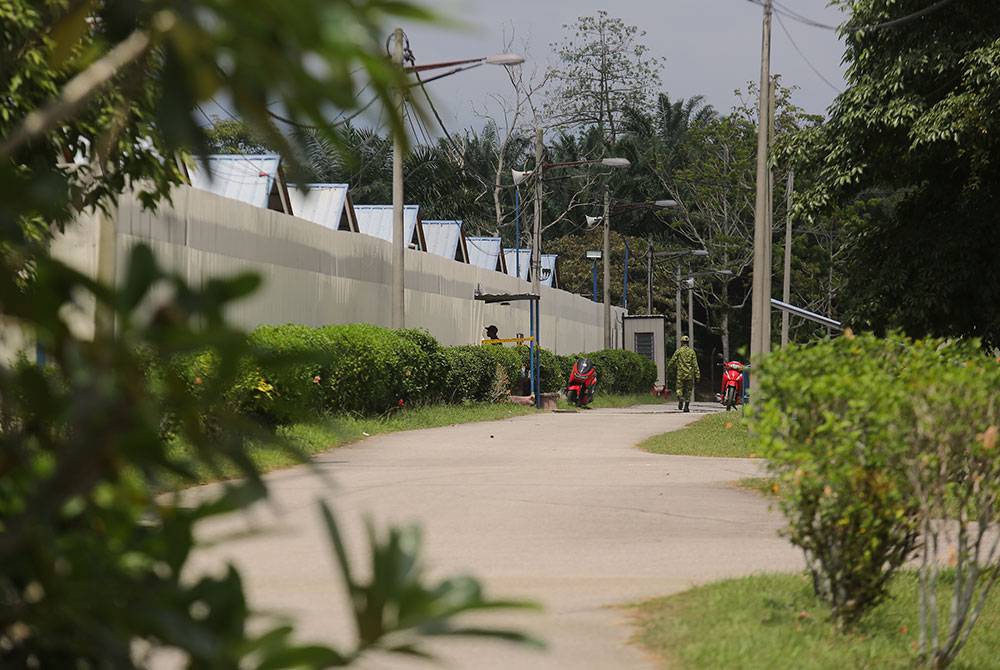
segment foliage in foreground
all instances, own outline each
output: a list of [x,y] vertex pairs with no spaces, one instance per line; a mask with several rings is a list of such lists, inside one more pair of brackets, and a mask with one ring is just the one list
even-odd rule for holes
[[[918,622],[919,579],[913,572],[903,572],[891,584],[888,598],[860,619],[854,630],[844,633],[832,622],[829,608],[814,596],[809,578],[803,575],[759,575],[713,583],[639,605],[635,611],[639,631],[635,639],[663,660],[663,667],[679,670],[792,670],[842,670],[846,668],[864,668],[874,670],[908,670],[913,667],[913,655],[918,643]],[[1000,644],[1000,599],[992,599],[983,611],[982,619],[955,667],[970,670],[983,670],[996,667],[996,650]],[[951,585],[952,573],[945,573],[938,589],[943,601]]]
[[[788,520],[788,538],[803,549],[816,591],[830,606],[840,625],[852,625],[884,598],[895,571],[917,550],[921,559],[918,656],[928,667],[943,668],[951,664],[965,645],[1000,574],[1000,541],[990,532],[1000,520],[1000,400],[1000,362],[984,355],[977,342],[855,336],[848,331],[844,337],[810,346],[790,346],[768,356],[757,375],[758,395],[751,426],[778,484],[779,503]],[[946,623],[939,624],[938,587],[944,565],[955,568]]]
[[[222,315],[233,301],[250,293],[259,283],[251,276],[209,281],[198,291],[158,267],[148,247],[135,248],[121,290],[112,291],[54,261],[40,258],[35,279],[24,291],[7,288],[0,294],[7,314],[33,326],[47,357],[47,366],[0,367],[0,579],[0,665],[7,667],[144,667],[148,655],[164,649],[179,650],[189,667],[314,668],[346,665],[370,648],[420,654],[416,636],[467,634],[527,640],[516,632],[459,628],[449,621],[459,612],[521,605],[487,599],[476,581],[466,578],[427,585],[418,566],[419,543],[411,530],[390,530],[387,542],[372,537],[373,579],[363,584],[354,580],[329,511],[327,526],[352,593],[353,612],[363,625],[361,639],[350,650],[297,644],[290,628],[260,620],[246,599],[240,575],[232,565],[220,575],[182,575],[196,546],[194,528],[198,522],[245,507],[266,496],[266,489],[248,449],[251,438],[261,444],[269,434],[230,408],[225,395],[252,351],[245,335],[226,326]],[[57,315],[70,299],[88,292],[113,311],[117,327],[114,337],[99,331],[93,341],[79,341]],[[200,471],[222,476],[235,470],[243,479],[225,484],[219,495],[192,505],[175,495],[157,496],[170,479],[197,483]],[[209,347],[215,359],[214,376],[203,379],[196,396],[171,361]],[[172,449],[161,427],[169,419],[188,449]],[[269,356],[268,365],[301,364],[299,352]],[[154,392],[146,382],[150,364],[164,371]]]

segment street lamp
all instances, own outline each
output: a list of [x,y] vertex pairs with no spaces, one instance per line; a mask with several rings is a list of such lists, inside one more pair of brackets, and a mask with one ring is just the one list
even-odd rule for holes
[[[393,133],[393,226],[392,279],[392,327],[399,329],[405,327],[405,298],[404,275],[405,253],[407,243],[404,239],[404,198],[402,138],[400,133]],[[392,62],[406,74],[417,74],[418,80],[420,72],[445,68],[453,68],[449,71],[417,83],[422,84],[486,64],[505,66],[517,65],[524,62],[524,58],[516,54],[499,54],[471,59],[409,66],[403,67],[404,43],[405,38],[402,28],[397,28],[392,35]],[[394,106],[396,112],[402,119],[405,91],[402,86],[394,91]]]
[[597,302],[598,281],[597,268],[597,261],[602,258],[602,251],[592,250],[587,252],[586,253],[586,257],[592,261],[592,280],[593,284],[592,295],[592,301]]
[[[652,262],[654,258],[680,258],[685,256],[706,257],[709,251],[701,249],[657,252],[653,252],[650,244],[647,259],[647,278],[648,283],[647,290],[648,312],[652,313]],[[680,260],[678,260],[676,275],[675,318],[675,332],[676,346],[680,347],[682,297],[681,293],[682,269]]]

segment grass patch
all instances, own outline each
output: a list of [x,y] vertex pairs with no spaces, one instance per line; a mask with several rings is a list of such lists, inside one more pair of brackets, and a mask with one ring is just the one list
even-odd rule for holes
[[654,436],[640,443],[639,447],[649,452],[661,454],[744,458],[757,456],[754,452],[755,444],[748,432],[747,425],[741,414],[737,412],[721,412],[708,415],[679,430],[669,432]]
[[[714,583],[635,607],[639,630],[635,640],[663,659],[663,666],[678,670],[725,669],[732,670],[767,670],[790,667],[799,670],[835,670],[856,669],[900,670],[914,668],[917,637],[917,577],[910,572],[897,575],[890,588],[891,598],[867,615],[853,632],[840,633],[830,621],[829,612],[815,597],[805,575],[761,575]],[[1000,645],[1000,596],[993,592],[967,644],[952,667],[959,670],[997,668]],[[944,617],[950,600],[949,585],[943,585],[939,599]]]
[[[630,407],[638,405],[653,405],[664,404],[666,401],[662,398],[647,393],[627,394],[604,394],[597,392],[589,406],[593,408],[621,408]],[[576,407],[564,399],[561,395],[558,400],[558,407],[561,409],[572,409]]]
[[[292,448],[286,449],[274,444],[250,444],[248,450],[250,457],[262,473],[301,464],[302,460],[296,456],[295,451],[307,457],[375,435],[482,421],[498,420],[535,413],[534,408],[504,403],[469,403],[458,405],[432,405],[401,410],[385,417],[326,416],[313,422],[299,423],[277,427],[275,437]],[[199,472],[200,484],[218,479],[210,471]],[[182,453],[188,448],[183,444],[176,441],[172,447]],[[238,476],[238,472],[234,469],[223,474],[228,477]]]

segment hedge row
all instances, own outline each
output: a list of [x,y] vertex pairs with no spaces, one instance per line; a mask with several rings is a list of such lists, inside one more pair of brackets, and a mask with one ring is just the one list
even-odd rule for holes
[[[388,329],[365,324],[318,327],[291,325],[257,327],[248,337],[259,355],[244,364],[238,380],[227,396],[238,411],[280,424],[323,413],[379,414],[397,406],[418,403],[495,401],[518,389],[522,371],[527,369],[529,356],[528,347],[474,346],[443,347],[425,331]],[[615,393],[645,392],[652,386],[656,376],[655,364],[636,354],[618,350],[606,350],[588,354],[598,371],[598,392]],[[542,391],[555,392],[563,387],[576,357],[557,356],[544,349],[539,351]],[[203,380],[211,377],[215,358],[209,353],[177,361],[194,394]]]

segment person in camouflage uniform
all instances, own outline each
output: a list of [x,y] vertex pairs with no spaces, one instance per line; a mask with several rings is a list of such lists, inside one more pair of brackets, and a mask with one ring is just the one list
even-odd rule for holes
[[676,379],[675,388],[678,400],[678,409],[686,412],[690,412],[690,402],[693,398],[694,385],[700,380],[700,370],[695,352],[689,345],[689,336],[682,336],[680,345],[671,358],[668,364],[668,372],[672,369],[676,371]]

